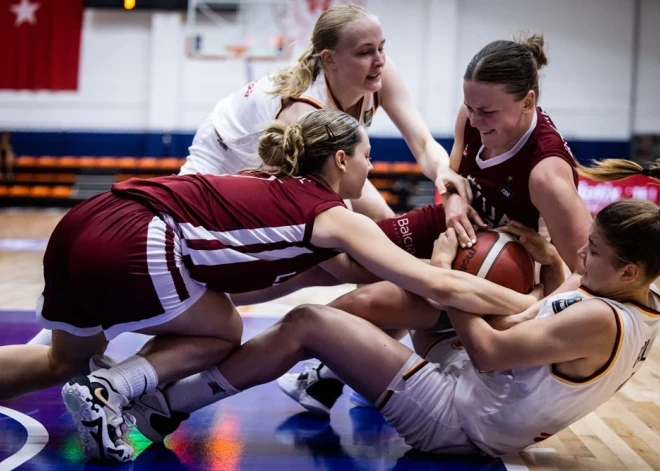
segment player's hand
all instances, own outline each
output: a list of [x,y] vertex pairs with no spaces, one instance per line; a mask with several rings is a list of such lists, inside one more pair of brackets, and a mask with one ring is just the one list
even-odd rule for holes
[[476,210],[469,205],[466,201],[457,194],[448,194],[443,197],[443,204],[447,228],[452,228],[456,231],[456,235],[459,243],[463,248],[470,247],[476,243],[476,237],[475,226],[484,230],[487,226],[480,217]]
[[435,184],[440,195],[444,195],[448,192],[453,190],[459,194],[463,199],[469,203],[472,203],[473,196],[471,187],[468,181],[449,167],[449,165],[441,164],[437,167]]
[[451,269],[452,263],[456,255],[458,248],[458,242],[455,231],[451,228],[448,228],[445,232],[441,234],[435,242],[433,252],[431,258],[431,265],[437,267]]
[[518,241],[529,253],[533,260],[543,265],[548,265],[554,263],[559,255],[555,247],[537,232],[522,224],[516,221],[511,221],[510,223],[498,229],[516,237]]

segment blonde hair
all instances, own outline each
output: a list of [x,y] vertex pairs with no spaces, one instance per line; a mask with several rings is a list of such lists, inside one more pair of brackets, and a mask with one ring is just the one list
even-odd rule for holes
[[[621,200],[607,206],[596,215],[595,222],[612,248],[616,255],[618,265],[633,263],[639,265],[648,279],[653,280],[660,276],[660,209],[653,202],[646,200]],[[597,181],[613,181],[637,175],[644,175],[660,180],[660,160],[643,164],[621,159],[608,159],[595,163],[595,167],[586,167],[578,165],[577,170],[579,174]]]
[[577,164],[577,172],[581,175],[596,181],[613,181],[637,175],[644,175],[660,179],[660,160],[646,163],[642,165],[633,161],[621,159],[607,159],[595,162],[595,167],[587,167]]
[[271,93],[282,97],[285,102],[292,98],[297,98],[311,85],[321,71],[321,62],[320,55],[323,50],[336,48],[340,38],[342,29],[350,23],[362,17],[372,15],[369,11],[358,5],[349,4],[331,7],[321,14],[314,27],[310,44],[299,58],[295,65],[285,68],[277,73],[272,78],[274,87]]
[[540,94],[539,83],[539,70],[548,64],[548,59],[544,51],[544,38],[542,34],[535,34],[528,36],[521,34],[513,40],[497,40],[486,45],[472,58],[465,71],[464,80],[505,85],[507,93],[512,95],[518,100],[522,100],[530,90],[534,90],[537,100]]
[[259,141],[258,148],[258,153],[264,164],[261,170],[278,175],[287,175],[302,176],[310,174],[319,174],[328,158],[340,150],[344,151],[347,155],[352,156],[356,147],[362,140],[361,126],[354,118],[344,112],[328,109],[324,109],[311,112],[305,115],[295,124],[290,125],[280,121],[273,121],[268,125]]

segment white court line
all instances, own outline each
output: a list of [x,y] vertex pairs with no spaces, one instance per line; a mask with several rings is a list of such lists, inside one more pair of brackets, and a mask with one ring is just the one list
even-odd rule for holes
[[49,435],[46,429],[41,423],[30,417],[15,410],[0,406],[0,413],[12,418],[18,422],[26,429],[27,433],[26,442],[20,450],[0,463],[0,471],[9,471],[14,469],[26,462],[35,456],[44,448],[48,441]]
[[518,453],[515,455],[511,455],[505,456],[501,458],[504,465],[507,471],[529,471],[529,469],[526,465]]
[[[523,460],[520,454],[516,454],[514,455],[508,455],[501,458],[505,467],[509,471],[529,471],[529,469]],[[528,448],[522,451],[528,453],[554,453],[557,451],[553,448]]]

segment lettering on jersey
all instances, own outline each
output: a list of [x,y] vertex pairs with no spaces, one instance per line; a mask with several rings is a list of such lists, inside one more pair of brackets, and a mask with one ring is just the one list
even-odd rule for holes
[[247,87],[246,91],[244,95],[245,98],[248,98],[251,93],[253,92],[255,85],[257,82],[257,80],[254,80],[254,81],[247,85]]
[[[498,209],[487,201],[480,185],[473,176],[469,175],[466,177],[473,189],[473,196],[474,194],[472,205],[474,209],[476,209],[486,224],[491,228],[500,227],[509,223],[511,219],[505,213],[500,216]],[[510,193],[510,196],[513,196],[513,192],[505,186],[500,191],[506,198],[506,192]]]
[[374,114],[374,110],[373,108],[368,110],[363,113],[363,122],[365,127],[370,127],[372,122],[372,119]]
[[579,299],[563,299],[557,300],[552,302],[552,307],[553,311],[555,314],[560,312],[564,310],[570,306],[582,300],[578,298]]
[[500,188],[499,193],[503,196],[508,199],[511,199],[513,192],[512,187],[513,179],[511,176],[507,176],[507,180],[504,184],[502,188]]
[[457,341],[452,342],[451,347],[456,350],[460,350],[463,349],[463,343],[459,340],[455,340]]
[[644,344],[639,354],[633,367],[634,368],[636,367],[638,363],[645,361],[647,357],[647,353],[651,343],[650,339],[644,343]]
[[409,222],[408,218],[400,218],[397,222],[402,240],[403,248],[408,252],[415,255],[415,250],[414,243],[413,234],[409,226]]
[[219,144],[224,151],[228,150],[228,146],[225,143],[222,138],[217,131],[216,129],[215,132],[217,139],[218,144]]
[[569,155],[574,158],[574,156],[570,148],[567,143],[563,137],[563,136],[555,126],[552,121],[548,114],[543,110],[542,109],[541,113],[545,122],[557,133],[562,140],[564,148]]
[[276,285],[284,282],[294,277],[297,273],[298,272],[292,272],[290,273],[289,273],[277,276],[274,282],[273,281],[273,285]]

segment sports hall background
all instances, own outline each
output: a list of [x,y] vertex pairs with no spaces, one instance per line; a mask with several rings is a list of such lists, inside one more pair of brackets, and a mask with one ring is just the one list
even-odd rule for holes
[[[292,62],[306,46],[314,21],[326,5],[348,2],[344,0],[219,0],[206,2],[222,20],[212,22],[199,12],[193,25],[186,26],[186,0],[42,0],[41,13],[37,8],[35,29],[47,22],[63,21],[60,17],[44,18],[48,2],[56,6],[54,11],[85,5],[84,14],[68,28],[81,28],[79,52],[40,48],[9,57],[1,51],[10,45],[6,35],[0,44],[0,76],[16,76],[18,61],[23,77],[10,82],[17,88],[43,88],[39,90],[0,90],[0,132],[9,131],[16,159],[14,182],[0,179],[0,205],[31,204],[65,206],[130,175],[176,172],[196,129],[217,101],[250,81]],[[413,100],[438,140],[450,150],[456,112],[462,101],[462,73],[470,58],[487,42],[527,31],[545,33],[550,64],[542,72],[540,103],[552,117],[578,159],[584,162],[596,158],[658,155],[660,128],[660,51],[660,4],[659,0],[362,0],[358,1],[378,15],[385,31],[387,53],[400,69]],[[418,186],[415,168],[380,165],[373,177],[397,210],[428,201],[429,181]],[[377,113],[370,131],[374,161],[412,162],[412,156],[392,123],[383,112]],[[607,186],[583,187],[581,193],[590,200],[610,201],[624,195],[657,198],[657,191]],[[248,39],[268,60],[248,61],[230,56],[225,60],[208,60],[203,57]],[[10,5],[38,0],[1,0],[0,24],[7,35],[27,25],[16,26]],[[69,90],[47,90],[59,86],[55,79],[68,63],[79,66]],[[31,60],[40,75],[53,74],[52,83],[34,85],[29,79]],[[295,43],[284,56],[273,42],[282,31]],[[40,159],[44,156],[76,157],[72,159]],[[422,198],[407,200],[409,193],[419,193]],[[107,5],[115,8],[92,8],[87,5]],[[117,161],[116,156],[142,159]],[[45,53],[49,65],[43,66]]]
[[[42,258],[47,238],[69,206],[128,177],[177,173],[196,129],[220,98],[295,59],[307,44],[314,22],[324,7],[345,0],[214,0],[211,10],[222,18],[214,22],[202,16],[187,26],[187,0],[0,0],[0,345],[25,342],[37,332],[33,305],[43,287]],[[542,72],[540,105],[549,113],[580,161],[612,157],[646,160],[660,157],[660,0],[358,0],[381,18],[389,58],[396,62],[414,102],[438,140],[450,150],[455,117],[462,100],[462,74],[471,57],[490,40],[510,38],[520,31],[543,32],[550,63]],[[503,458],[420,456],[413,454],[376,411],[351,407],[346,394],[337,402],[330,421],[313,419],[269,383],[197,412],[166,442],[167,448],[154,446],[133,430],[128,437],[138,453],[135,463],[120,469],[199,470],[326,469],[347,470],[386,469],[517,470],[635,470],[660,469],[660,346],[656,342],[645,367],[613,399],[569,428],[516,456]],[[0,470],[109,469],[85,463],[80,444],[57,387],[0,404]],[[421,176],[400,134],[382,111],[375,116],[370,132],[375,168],[371,178],[397,212],[434,200],[433,185]],[[305,302],[326,303],[352,287],[305,290],[273,303],[242,308],[246,340],[266,328],[293,306]],[[580,192],[592,212],[621,197],[648,198],[660,204],[660,189],[641,176],[615,184],[580,183]],[[129,333],[110,345],[109,354],[119,360],[135,351],[146,339]],[[230,56],[248,38],[259,61]],[[281,49],[281,30],[295,42],[289,54]],[[17,37],[37,45],[13,49]],[[15,9],[24,12],[20,25]]]

